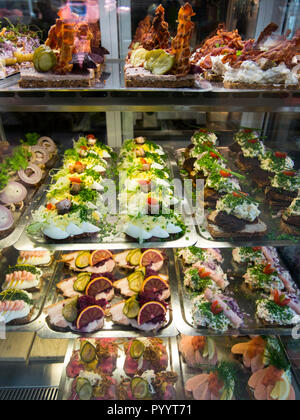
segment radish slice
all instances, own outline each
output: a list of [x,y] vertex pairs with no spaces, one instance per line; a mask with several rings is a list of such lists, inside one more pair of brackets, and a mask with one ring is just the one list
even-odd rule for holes
[[29,164],[26,170],[22,170],[18,171],[18,175],[21,180],[22,181],[26,184],[30,185],[34,185],[38,184],[41,180],[43,175],[43,173],[40,167],[32,163],[30,164]]
[[32,154],[30,161],[38,165],[47,163],[50,159],[51,157],[46,149],[40,146],[32,146],[30,150]]
[[18,203],[22,201],[26,198],[27,194],[27,190],[21,183],[15,182],[9,182],[5,189],[0,193],[0,201],[3,203],[8,205]]
[[0,232],[6,231],[12,227],[14,223],[14,221],[12,213],[9,209],[5,207],[0,205]]
[[45,149],[51,154],[55,153],[56,149],[56,145],[53,140],[49,137],[41,137],[38,141],[37,145]]

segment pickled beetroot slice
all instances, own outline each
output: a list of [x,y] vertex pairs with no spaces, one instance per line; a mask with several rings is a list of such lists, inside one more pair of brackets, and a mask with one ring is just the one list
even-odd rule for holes
[[13,216],[11,211],[5,207],[0,205],[0,230],[1,232],[9,229],[13,226],[14,222]]
[[18,203],[22,201],[26,198],[27,194],[27,189],[21,184],[17,182],[11,181],[13,182],[9,182],[5,189],[0,193],[0,201],[5,204],[13,204]]

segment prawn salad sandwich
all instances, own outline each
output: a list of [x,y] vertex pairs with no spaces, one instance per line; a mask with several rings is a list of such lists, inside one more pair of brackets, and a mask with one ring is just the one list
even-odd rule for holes
[[13,289],[13,288],[21,290],[24,290],[32,292],[40,290],[43,272],[40,268],[34,266],[26,265],[16,265],[10,267],[6,270],[5,279],[2,285],[2,290]]

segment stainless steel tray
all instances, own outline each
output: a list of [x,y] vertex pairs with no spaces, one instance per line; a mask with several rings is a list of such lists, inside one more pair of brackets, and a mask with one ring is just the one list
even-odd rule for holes
[[[37,333],[42,339],[74,339],[80,336],[83,337],[110,338],[129,337],[152,336],[163,337],[176,336],[178,331],[174,322],[174,313],[176,302],[173,303],[173,290],[177,287],[174,266],[174,260],[171,252],[170,251],[166,253],[169,259],[168,266],[166,263],[162,271],[162,272],[169,275],[171,292],[170,308],[168,312],[166,325],[159,331],[155,333],[151,332],[147,334],[145,332],[137,330],[131,327],[114,324],[110,318],[106,318],[105,321],[104,328],[98,332],[86,334],[82,334],[71,331],[62,332],[51,326],[48,322],[47,315],[43,313],[40,319],[42,326]],[[55,279],[48,293],[44,307],[54,304],[64,299],[61,295],[56,292],[56,284],[66,278],[70,278],[74,273],[64,267],[64,264],[60,262],[56,265]],[[113,273],[116,278],[119,279],[126,277],[127,271],[115,269]],[[123,300],[120,296],[116,295],[110,304],[114,304]]]
[[[185,247],[194,245],[197,241],[197,235],[194,220],[186,197],[183,202],[183,207],[185,211],[182,217],[187,228],[187,232],[179,239],[171,241],[159,242],[145,242],[141,244],[127,239],[125,235],[100,239],[96,237],[82,240],[72,240],[72,242],[63,242],[59,243],[54,241],[49,241],[41,235],[34,237],[27,234],[26,230],[24,230],[20,239],[14,246],[20,250],[32,250],[41,249],[60,250],[64,251],[71,250],[90,250],[91,248],[95,250],[108,248],[114,250],[120,249],[151,248],[162,248]],[[166,151],[169,157],[169,161],[168,165],[173,179],[180,179],[178,168],[175,157],[171,149],[166,148]],[[30,208],[31,212],[35,211],[38,207],[44,204],[48,187],[49,178],[40,194],[41,197],[39,201],[34,201]],[[113,214],[109,219],[110,223],[114,225],[115,217]],[[29,217],[28,224],[32,223],[32,218]]]
[[[179,376],[178,381],[175,387],[178,400],[182,400],[184,396],[183,393],[182,383],[182,378],[180,374],[180,363],[176,339],[172,338],[166,338],[162,339],[165,346],[166,346],[169,358],[169,364],[167,370],[177,372]],[[72,383],[74,379],[68,377],[66,373],[66,369],[73,353],[73,351],[78,350],[81,342],[77,339],[78,340],[70,340],[64,363],[58,394],[58,400],[67,400],[71,393],[71,389]],[[126,339],[121,339],[117,341],[120,343],[117,362],[117,367],[112,376],[114,378],[118,381],[123,377],[123,378],[128,376],[125,373],[123,368],[125,359],[125,355],[122,344],[128,340]]]
[[[41,291],[33,293],[32,292],[34,304],[34,311],[32,315],[31,320],[21,325],[6,325],[5,329],[7,333],[8,332],[35,332],[42,327],[41,316],[43,310],[47,295],[49,291],[55,276],[57,263],[56,262],[57,256],[58,255],[54,254],[52,263],[46,266],[42,266],[40,267],[43,272]],[[4,273],[9,265],[15,265],[19,254],[17,250],[11,247],[2,252],[0,259],[0,272]],[[1,285],[5,279],[2,273],[2,277],[0,283]]]
[[[227,361],[234,362],[238,373],[238,383],[236,389],[235,396],[237,400],[255,400],[253,393],[248,386],[248,382],[252,374],[250,369],[247,369],[239,358],[234,356],[231,352],[231,348],[236,344],[243,342],[249,341],[249,338],[243,337],[236,338],[234,337],[214,337],[218,352],[218,357],[219,361]],[[210,370],[209,366],[203,365],[196,368],[189,367],[185,362],[182,355],[180,353],[180,363],[183,381],[183,385],[191,378],[197,375]],[[299,386],[293,373],[292,378],[292,384],[296,393],[296,400],[299,400],[300,394]],[[191,396],[185,395],[186,399],[191,399]],[[180,336],[177,337],[178,345],[180,340]]]
[[[249,192],[251,196],[260,202],[261,215],[260,219],[267,224],[268,230],[266,237],[236,239],[232,238],[231,240],[225,239],[219,239],[215,240],[207,230],[207,217],[209,211],[205,210],[203,216],[201,213],[199,216],[195,215],[195,221],[197,228],[197,233],[198,239],[196,246],[200,248],[224,248],[246,246],[299,246],[300,242],[299,236],[286,235],[280,228],[280,218],[276,220],[273,216],[264,193],[252,185],[251,179],[247,178],[245,181],[241,180],[240,184],[245,192]],[[234,171],[243,175],[248,175],[236,167],[235,162],[235,155],[230,152],[228,147],[218,147],[218,149],[223,156],[228,160],[228,166]],[[180,164],[180,160],[185,149],[180,149],[176,151],[176,156],[178,164]],[[253,189],[255,192],[252,194]]]
[[183,265],[176,254],[176,250],[174,250],[175,258],[175,265],[178,289],[178,295],[174,295],[178,306],[174,312],[175,323],[180,333],[192,336],[229,336],[252,335],[275,335],[290,336],[294,327],[276,326],[266,325],[256,317],[256,307],[255,303],[257,299],[261,298],[261,293],[257,292],[253,292],[245,285],[242,276],[246,273],[247,265],[233,266],[232,253],[232,249],[223,249],[222,253],[224,260],[222,267],[225,273],[227,273],[230,284],[223,293],[230,297],[234,297],[244,315],[244,326],[238,330],[230,329],[226,332],[219,332],[203,327],[198,327],[194,324],[191,311],[192,307],[191,301],[192,297],[192,293],[184,285]]
[[[0,240],[0,249],[4,249],[9,247],[15,244],[19,239],[23,231],[27,220],[31,213],[31,209],[32,203],[35,199],[39,197],[43,188],[44,183],[47,178],[48,173],[50,168],[46,169],[43,177],[41,187],[32,187],[28,186],[26,187],[28,192],[26,199],[24,201],[24,205],[23,210],[17,209],[13,212],[14,222],[14,227],[12,232],[8,235]],[[57,157],[53,161],[53,166],[58,158]]]

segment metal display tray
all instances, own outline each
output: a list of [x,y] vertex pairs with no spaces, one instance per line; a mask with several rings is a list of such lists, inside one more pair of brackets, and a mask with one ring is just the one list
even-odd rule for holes
[[[248,369],[243,365],[241,356],[235,357],[231,352],[231,348],[236,344],[249,341],[249,338],[243,337],[236,338],[234,337],[213,337],[217,348],[219,361],[227,361],[232,362],[235,364],[238,376],[238,383],[236,387],[235,396],[236,400],[255,400],[253,392],[248,386],[248,382],[252,374],[250,369]],[[184,360],[182,354],[179,355],[180,359],[181,375],[183,382],[183,390],[184,388],[184,384],[191,378],[202,373],[205,373],[211,369],[211,367],[204,365],[200,365],[197,367],[193,368],[187,365]],[[293,371],[292,374],[292,384],[295,390],[297,400],[299,400],[300,396],[299,384],[297,382]],[[186,399],[192,399],[192,397],[188,395],[184,391]],[[177,337],[178,345],[180,340],[180,336]]]
[[[55,276],[56,270],[56,266],[57,254],[54,254],[51,263],[45,266],[40,266],[43,273],[40,291],[32,293],[32,297],[34,304],[34,310],[32,314],[31,319],[23,324],[17,325],[6,325],[5,328],[6,332],[35,332],[42,327],[41,318],[42,312],[46,301],[46,297],[50,289]],[[11,247],[3,251],[0,258],[0,272],[5,273],[6,269],[11,265],[15,265],[19,254],[17,250],[12,247]],[[0,283],[1,285],[4,280],[4,274],[3,273]]]
[[[39,249],[60,250],[64,251],[71,250],[88,250],[92,249],[96,250],[109,248],[116,250],[120,249],[151,248],[163,248],[184,247],[193,246],[197,241],[197,233],[193,217],[186,197],[182,203],[184,211],[183,219],[188,231],[179,239],[173,241],[151,242],[138,243],[126,238],[125,235],[100,239],[96,237],[85,239],[72,239],[72,242],[59,242],[51,241],[40,235],[34,237],[27,234],[25,228],[19,240],[14,246],[19,250],[34,250]],[[165,150],[169,158],[168,166],[171,172],[172,179],[181,179],[175,157],[171,149],[167,148]],[[38,209],[41,205],[45,205],[47,191],[50,180],[49,178],[39,194],[40,199],[33,202],[30,208],[30,214]],[[112,225],[115,219],[113,215],[109,217],[109,221]],[[29,217],[28,224],[32,223],[32,217]]]
[[[19,239],[23,231],[25,225],[31,213],[31,209],[32,203],[35,199],[39,197],[43,188],[44,183],[47,178],[48,170],[49,172],[49,166],[43,175],[41,187],[34,187],[26,186],[27,191],[27,195],[24,201],[24,206],[22,209],[18,208],[13,212],[14,222],[14,226],[12,232],[6,236],[0,239],[0,249],[4,249],[9,247],[15,244]],[[57,157],[51,161],[51,166],[55,164]]]
[[[208,231],[207,228],[207,217],[209,213],[209,210],[204,210],[204,214],[194,215],[195,219],[198,240],[196,244],[197,248],[227,248],[245,246],[299,246],[300,242],[299,236],[286,235],[280,228],[280,218],[275,218],[265,196],[264,192],[260,189],[252,185],[251,175],[249,179],[249,174],[240,170],[235,163],[236,154],[230,152],[229,147],[218,147],[219,152],[228,160],[228,166],[234,171],[246,176],[246,180],[240,180],[240,184],[243,191],[249,193],[251,197],[260,202],[260,206],[261,214],[259,218],[267,225],[268,229],[267,235],[263,237],[253,238],[243,238],[239,239],[231,238],[230,240],[226,239],[214,239]],[[185,149],[180,149],[176,151],[177,162],[180,164],[180,160]]]
[[[178,400],[182,400],[184,398],[184,394],[182,384],[182,378],[180,374],[181,369],[180,364],[177,342],[175,338],[163,338],[162,340],[167,349],[168,354],[169,358],[169,363],[167,371],[172,371],[177,372],[179,376],[178,381],[175,387],[176,389],[176,395]],[[72,383],[74,379],[68,377],[66,373],[66,369],[73,353],[73,351],[78,349],[80,344],[80,340],[70,340],[64,363],[58,394],[58,400],[65,400],[69,399]],[[122,344],[128,340],[120,338],[119,355],[117,362],[117,367],[112,376],[114,378],[118,381],[123,377],[127,377],[123,369],[125,359],[125,355]]]
[[[124,326],[113,323],[111,319],[106,317],[103,329],[95,333],[83,334],[69,330],[65,332],[59,330],[49,324],[47,315],[43,313],[40,320],[42,326],[37,332],[40,338],[47,339],[72,339],[89,336],[89,337],[106,338],[130,337],[151,336],[163,337],[176,336],[178,331],[174,322],[174,312],[176,309],[176,303],[173,299],[173,291],[177,288],[174,264],[174,260],[171,251],[167,251],[168,264],[165,264],[161,272],[168,275],[170,284],[171,294],[170,307],[168,312],[166,325],[162,329],[157,332],[149,332],[148,334],[142,331],[134,329],[130,326]],[[58,262],[56,267],[55,276],[55,281],[49,291],[47,297],[44,307],[52,305],[64,299],[56,290],[56,284],[64,279],[74,276],[75,273],[65,268],[63,262]],[[113,271],[113,273],[116,279],[125,278],[130,271],[117,268]],[[124,299],[116,293],[115,298],[109,303],[115,304]]]
[[[178,295],[173,296],[176,300],[178,306],[174,312],[175,323],[180,333],[192,336],[230,336],[263,335],[275,335],[290,336],[294,327],[269,325],[264,323],[256,317],[256,307],[255,302],[263,295],[258,291],[251,291],[245,284],[242,276],[246,273],[247,268],[247,264],[235,264],[232,258],[232,249],[223,249],[222,253],[224,260],[222,267],[225,274],[226,272],[230,283],[223,293],[224,295],[235,298],[240,308],[244,315],[244,325],[239,330],[231,329],[225,332],[218,332],[205,327],[196,326],[193,321],[192,316],[192,293],[184,285],[184,278],[183,271],[185,268],[174,250],[175,258],[175,265],[177,280]],[[284,263],[280,263],[284,268]]]

